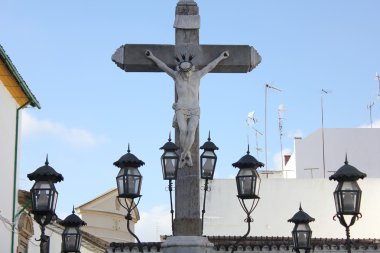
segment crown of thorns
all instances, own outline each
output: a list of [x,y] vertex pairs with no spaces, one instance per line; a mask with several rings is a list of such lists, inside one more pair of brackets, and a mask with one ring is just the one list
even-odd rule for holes
[[193,66],[192,59],[193,61],[194,56],[190,54],[180,54],[180,56],[178,56],[175,58],[178,64],[178,66],[181,72],[182,71],[187,72],[191,70]]

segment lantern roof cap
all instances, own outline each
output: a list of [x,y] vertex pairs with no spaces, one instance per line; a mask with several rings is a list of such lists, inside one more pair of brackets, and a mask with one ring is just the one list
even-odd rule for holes
[[347,153],[346,155],[344,165],[337,170],[334,174],[329,177],[330,180],[341,181],[356,181],[356,180],[365,178],[367,175],[359,170],[353,166],[349,165],[347,159]]
[[299,210],[292,218],[288,220],[288,222],[297,223],[308,223],[316,220],[310,216],[305,212],[302,209],[301,205],[300,204]]
[[164,149],[162,150],[175,151],[179,149],[179,148],[176,144],[171,141],[171,134],[169,134],[169,137],[168,142],[165,143],[160,149],[160,150]]
[[261,162],[257,161],[257,159],[251,155],[250,156],[249,146],[248,144],[248,147],[247,154],[242,157],[241,157],[239,161],[232,164],[233,167],[244,168],[258,167],[262,167],[265,165]]
[[210,132],[209,130],[208,140],[199,148],[201,149],[205,149],[203,150],[210,151],[219,150],[219,149],[212,141],[211,143]]
[[136,156],[131,153],[130,152],[130,146],[128,143],[128,147],[127,154],[126,154],[119,158],[119,160],[113,163],[113,165],[120,168],[129,167],[129,166],[138,168],[139,167],[144,165],[145,163],[141,160],[139,160]]
[[28,174],[27,177],[30,179],[28,180],[43,181],[51,181],[54,183],[59,182],[64,180],[62,174],[58,173],[50,166],[49,167],[48,156],[47,154],[46,158],[45,165],[40,167],[33,172]]
[[76,215],[74,211],[74,206],[73,209],[72,214],[71,214],[64,219],[64,220],[59,222],[59,224],[64,226],[67,227],[75,227],[84,226],[88,224],[82,220]]

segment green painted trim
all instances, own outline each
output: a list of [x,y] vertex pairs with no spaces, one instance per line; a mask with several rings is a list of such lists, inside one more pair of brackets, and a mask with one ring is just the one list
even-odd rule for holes
[[28,199],[26,203],[24,205],[21,210],[20,209],[14,217],[16,218],[23,213],[24,210],[30,207],[31,203],[31,199]]
[[19,73],[9,57],[5,52],[5,51],[1,45],[0,46],[0,58],[2,59],[20,86],[30,101],[28,102],[31,106],[36,107],[41,110],[41,107],[38,101],[25,82]]
[[20,107],[16,110],[16,123],[15,144],[14,165],[13,184],[13,198],[12,217],[12,226],[11,245],[11,249],[10,253],[14,253],[14,243],[15,237],[14,239],[15,227],[15,222],[16,214],[15,216],[16,210],[16,194],[17,186],[16,188],[17,178],[17,169],[18,149],[18,145],[19,125],[19,111],[28,105],[28,104],[32,102],[29,99],[29,101]]

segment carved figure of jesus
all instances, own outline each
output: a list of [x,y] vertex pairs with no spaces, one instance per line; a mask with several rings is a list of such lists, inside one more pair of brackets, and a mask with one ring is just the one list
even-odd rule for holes
[[163,71],[174,79],[177,97],[177,102],[173,104],[173,109],[175,110],[175,114],[173,123],[178,126],[180,134],[179,138],[181,151],[180,162],[179,166],[183,167],[184,165],[193,166],[190,150],[193,144],[197,127],[199,122],[200,113],[199,100],[199,93],[200,79],[215,68],[220,61],[229,57],[229,52],[227,51],[222,52],[219,56],[200,70],[196,70],[196,69],[192,62],[193,56],[188,56],[182,55],[182,59],[176,58],[178,64],[174,70],[169,67],[162,61],[155,56],[153,54],[150,50],[146,50],[145,54],[147,58],[151,60]]

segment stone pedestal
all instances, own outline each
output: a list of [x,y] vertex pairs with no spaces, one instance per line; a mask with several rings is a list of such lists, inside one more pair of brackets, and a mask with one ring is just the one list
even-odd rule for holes
[[208,237],[196,236],[171,236],[173,237],[168,237],[165,242],[162,243],[161,247],[161,251],[164,253],[214,253],[213,244],[206,238]]

